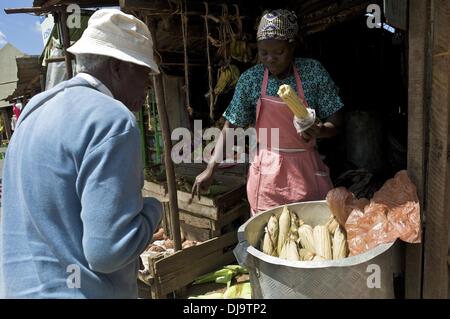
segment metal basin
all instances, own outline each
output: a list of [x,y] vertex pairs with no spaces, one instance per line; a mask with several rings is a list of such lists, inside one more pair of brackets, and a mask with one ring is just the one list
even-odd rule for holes
[[[394,298],[394,287],[393,278],[395,261],[397,256],[396,247],[393,243],[380,245],[363,254],[340,260],[306,262],[302,261],[289,261],[267,255],[259,250],[264,228],[272,214],[280,215],[284,206],[280,206],[254,216],[238,229],[238,238],[239,242],[234,251],[236,257],[239,263],[249,269],[252,288],[253,298],[264,299],[303,299],[310,298],[319,299]],[[326,223],[331,213],[325,201],[292,204],[288,205],[289,209],[294,212],[309,225],[313,226]]]

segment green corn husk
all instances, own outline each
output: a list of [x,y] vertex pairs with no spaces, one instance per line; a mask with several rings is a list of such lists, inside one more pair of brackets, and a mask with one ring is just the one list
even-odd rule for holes
[[238,275],[244,274],[248,274],[249,273],[248,269],[239,265],[227,265],[222,268],[225,268],[234,271]]
[[213,282],[224,283],[228,283],[233,278],[236,273],[232,270],[224,268],[201,276],[196,279],[193,283],[193,285],[206,283]]

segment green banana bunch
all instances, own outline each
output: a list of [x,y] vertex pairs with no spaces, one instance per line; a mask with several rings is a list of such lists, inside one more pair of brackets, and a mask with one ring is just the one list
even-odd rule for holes
[[252,60],[252,51],[250,46],[248,42],[244,39],[237,39],[235,35],[232,35],[230,43],[230,51],[231,55],[235,60],[246,63]]
[[236,85],[240,75],[240,72],[236,65],[231,64],[227,66],[225,66],[220,68],[218,72],[218,77],[216,85],[214,89],[214,92],[215,96],[219,95],[226,92],[230,89],[234,87]]

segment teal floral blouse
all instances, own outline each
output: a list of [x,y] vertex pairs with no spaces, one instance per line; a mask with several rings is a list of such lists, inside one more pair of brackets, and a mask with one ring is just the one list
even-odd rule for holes
[[[317,115],[320,119],[324,119],[330,116],[344,106],[338,95],[338,89],[328,73],[318,61],[313,59],[300,58],[296,58],[295,61],[296,66],[300,73],[305,97],[309,107],[315,109]],[[264,73],[264,68],[262,64],[258,64],[245,71],[240,77],[235,89],[234,95],[230,104],[223,115],[231,124],[242,127],[255,124],[256,118],[256,105],[261,93],[261,89]],[[270,96],[277,96],[279,86],[283,84],[288,84],[298,92],[294,74],[281,81],[270,75],[266,94]]]

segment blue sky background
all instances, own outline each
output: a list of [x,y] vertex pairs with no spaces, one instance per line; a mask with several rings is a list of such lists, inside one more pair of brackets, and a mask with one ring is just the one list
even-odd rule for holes
[[7,8],[32,7],[33,0],[0,0],[0,48],[2,47],[8,42],[24,53],[31,55],[40,55],[44,47],[40,26],[40,18],[32,14],[11,14],[9,15],[5,14],[4,9]]

